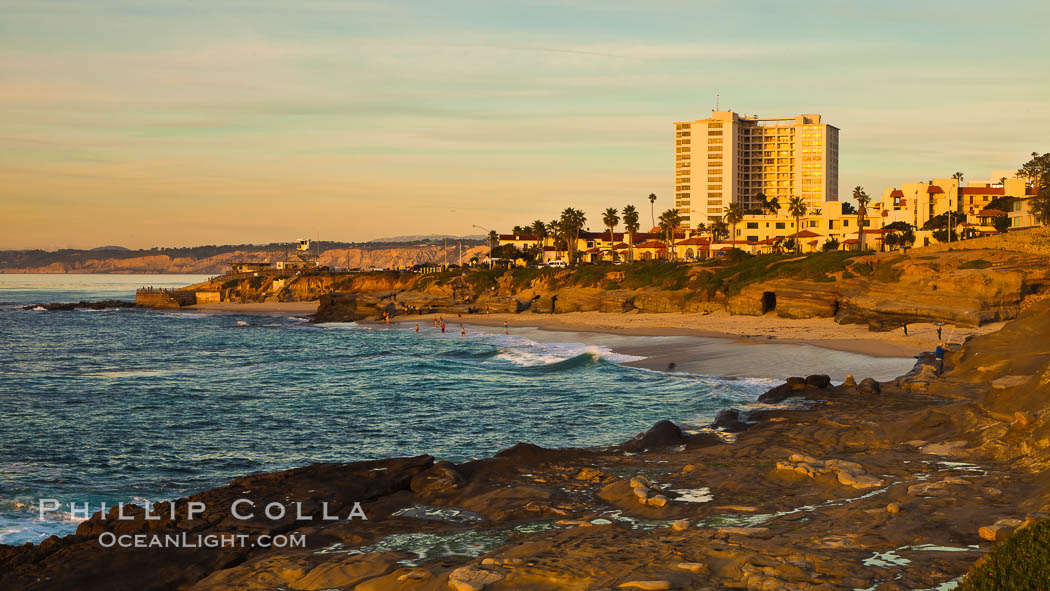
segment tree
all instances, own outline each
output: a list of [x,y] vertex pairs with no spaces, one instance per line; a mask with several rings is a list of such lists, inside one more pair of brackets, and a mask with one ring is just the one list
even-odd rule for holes
[[544,240],[547,236],[548,233],[545,224],[540,220],[535,220],[528,229],[533,234],[537,237],[537,245],[544,246]]
[[586,215],[580,210],[570,208],[566,208],[561,215],[560,223],[564,238],[566,242],[570,265],[575,265],[577,256],[577,249],[580,230],[586,225]]
[[603,222],[609,230],[610,234],[610,251],[615,259],[615,250],[611,247],[615,245],[614,238],[614,230],[620,221],[620,217],[618,215],[618,210],[615,208],[607,208],[603,214]]
[[729,234],[729,229],[725,222],[721,220],[717,220],[712,223],[710,230],[713,238],[716,241],[727,238]]
[[639,215],[636,209],[632,204],[624,207],[622,211],[625,230],[629,235],[629,259],[633,261],[633,248],[635,240],[635,235],[639,229]]
[[[789,214],[795,218],[796,238],[802,238],[798,235],[801,231],[800,220],[802,216],[806,215],[807,211],[806,203],[801,196],[794,196],[789,199],[788,210]],[[795,240],[796,253],[798,253],[800,249],[801,239]]]
[[491,230],[488,234],[487,238],[488,238],[490,250],[489,255],[490,265],[491,269],[493,265],[493,252],[495,245],[499,240],[499,234],[495,230]]
[[821,249],[826,252],[829,251],[834,251],[838,250],[839,246],[839,241],[835,238],[830,238],[826,240]]
[[654,209],[654,205],[657,198],[656,193],[650,193],[648,197],[649,201],[651,205],[651,209],[652,227],[656,226]]
[[1050,225],[1050,153],[1040,155],[1033,151],[1032,158],[1017,171],[1017,176],[1025,179],[1035,189],[1036,195],[1029,203],[1029,209],[1039,222],[1044,225]]
[[857,214],[856,208],[849,202],[843,201],[841,204],[841,215],[853,215]]
[[662,213],[659,219],[659,226],[661,230],[665,235],[668,248],[668,256],[669,260],[673,260],[675,256],[674,242],[675,232],[681,224],[682,219],[678,209],[669,209]]
[[1010,228],[1010,216],[1006,215],[996,215],[992,220],[992,225],[995,226],[995,231],[1001,234],[1005,234]]
[[865,220],[867,213],[867,205],[871,199],[861,186],[856,186],[853,191],[852,195],[858,204],[857,212],[858,224],[858,247],[860,251],[865,250]]
[[512,234],[517,235],[525,234],[523,226],[516,226],[518,225],[514,226],[512,230]]
[[560,248],[563,235],[561,225],[559,220],[556,219],[549,222],[546,226],[546,230],[552,241],[552,245],[555,249],[555,258],[560,258]]
[[734,241],[737,239],[736,226],[743,218],[743,210],[739,203],[735,202],[731,202],[727,207],[725,211],[724,218],[727,224],[729,224],[732,230],[731,235]]

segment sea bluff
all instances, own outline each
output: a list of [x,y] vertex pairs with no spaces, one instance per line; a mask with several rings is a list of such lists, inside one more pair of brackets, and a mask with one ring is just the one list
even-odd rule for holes
[[295,549],[102,549],[97,542],[101,533],[163,533],[189,527],[184,520],[102,521],[98,515],[80,525],[77,534],[31,547],[0,548],[0,587],[7,589],[344,589],[364,590],[529,589],[928,589],[962,576],[990,546],[978,536],[1001,537],[1029,517],[1040,518],[1050,507],[1050,483],[1040,474],[1050,466],[1050,414],[1044,403],[1050,391],[1050,353],[1044,337],[1050,329],[1050,301],[1037,302],[998,332],[976,337],[948,355],[945,375],[937,379],[928,364],[893,382],[835,386],[817,375],[779,387],[765,398],[807,401],[808,408],[755,410],[743,417],[727,412],[717,422],[737,434],[730,444],[709,433],[688,434],[665,422],[618,448],[549,450],[521,443],[491,458],[453,465],[427,456],[348,464],[327,464],[237,479],[227,486],[184,498],[221,508],[234,499],[250,496],[257,504],[330,502],[335,513],[362,502],[368,522],[237,521],[219,509],[194,525],[192,533],[304,534],[309,546]]

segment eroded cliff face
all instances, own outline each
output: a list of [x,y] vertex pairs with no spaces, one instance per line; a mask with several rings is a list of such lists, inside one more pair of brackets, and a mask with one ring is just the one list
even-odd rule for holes
[[[939,321],[967,327],[1015,318],[1024,307],[1050,293],[1050,268],[1041,257],[1005,251],[987,250],[908,254],[886,253],[850,259],[844,269],[815,280],[780,278],[749,282],[738,288],[746,279],[730,276],[723,287],[713,291],[700,287],[670,288],[655,286],[626,289],[617,281],[617,271],[609,271],[598,286],[573,285],[573,270],[544,274],[524,283],[516,283],[510,271],[481,289],[462,280],[439,283],[420,279],[373,286],[365,281],[332,290],[349,294],[336,306],[357,318],[386,313],[395,314],[423,312],[500,312],[563,313],[582,311],[667,313],[672,312],[701,313],[710,310],[725,310],[738,315],[774,314],[787,318],[833,318],[842,323],[866,324],[873,330],[893,330],[905,323]],[[336,298],[321,303],[326,318],[338,318],[337,310],[324,310],[326,305],[336,305]],[[698,266],[688,272],[689,277],[712,272],[710,268]],[[390,290],[398,291],[397,299],[391,299]]]

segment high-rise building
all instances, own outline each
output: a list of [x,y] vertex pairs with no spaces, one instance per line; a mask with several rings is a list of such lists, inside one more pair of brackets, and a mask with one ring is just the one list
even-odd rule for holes
[[731,111],[713,111],[709,119],[675,123],[675,206],[681,213],[685,227],[696,227],[722,218],[729,203],[738,202],[746,209],[760,209],[763,205],[762,196],[776,198],[783,210],[791,196],[802,196],[811,210],[822,208],[825,201],[838,201],[838,128],[821,122],[820,114],[804,114],[792,118],[774,119],[741,116]]

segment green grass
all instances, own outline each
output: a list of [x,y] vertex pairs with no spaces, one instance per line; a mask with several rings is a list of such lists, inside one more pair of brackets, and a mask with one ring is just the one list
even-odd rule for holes
[[1026,591],[1050,588],[1050,521],[1042,521],[1036,524],[1016,532],[1005,541],[995,546],[988,556],[977,562],[957,589],[957,591]]
[[975,259],[966,262],[960,265],[958,269],[986,269],[994,265],[989,261],[982,259]]

